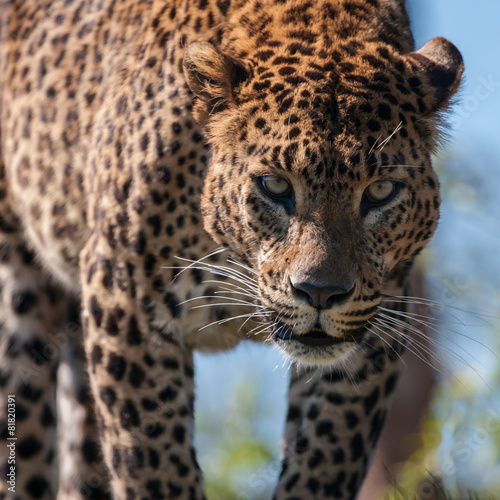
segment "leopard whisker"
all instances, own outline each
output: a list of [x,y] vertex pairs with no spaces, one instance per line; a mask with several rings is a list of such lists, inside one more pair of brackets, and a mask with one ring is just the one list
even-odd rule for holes
[[250,281],[250,278],[243,278],[237,274],[233,274],[227,271],[222,267],[214,266],[210,267],[194,265],[184,267],[178,266],[167,266],[162,268],[167,269],[182,269],[182,271],[177,274],[172,282],[185,270],[189,269],[193,269],[202,271],[214,274],[220,276],[224,276],[228,278],[236,281],[243,285],[247,286],[250,288],[257,290],[257,287],[254,280]]
[[257,335],[260,334],[262,330],[260,329],[264,329],[270,326],[274,322],[270,321],[266,321],[268,322],[258,324],[258,325],[248,332],[247,331],[247,336],[248,336],[257,330],[259,330],[253,335]]
[[[358,383],[354,377],[353,373],[357,370],[352,360],[348,356],[347,358],[340,360],[340,368],[342,371],[348,378],[355,391],[359,393],[359,388]],[[332,377],[333,371],[333,367],[330,367],[330,377]]]
[[251,273],[257,276],[259,276],[259,273],[253,269],[245,265],[231,257],[228,257],[227,262],[234,264]]
[[[421,332],[417,328],[402,321],[398,320],[386,315],[380,314],[379,317],[383,317],[384,324],[390,323],[395,327],[399,327],[403,329],[398,331],[399,333],[406,336],[407,340],[420,349],[424,349],[426,353],[430,356],[434,357],[438,361],[437,354],[427,346],[420,341],[410,336],[406,331],[407,330],[420,336],[427,340],[431,340]],[[440,346],[435,345],[442,357],[443,358],[443,354],[439,347]],[[444,364],[444,359],[438,359],[440,364]]]
[[440,349],[441,347],[444,348],[446,347],[438,341],[429,336],[425,333],[421,331],[414,325],[398,318],[395,318],[382,313],[379,315],[385,319],[385,321],[389,321],[396,325],[400,326],[405,330],[407,330],[423,338],[432,344],[436,348]]
[[[216,274],[227,273],[236,278],[237,277],[245,281],[249,281],[252,285],[256,283],[255,279],[231,267],[218,264],[213,264],[205,262],[201,262],[205,259],[217,253],[221,252],[214,252],[196,261],[189,259],[181,257],[175,257],[180,261],[189,263],[189,265],[183,268],[179,266],[182,270],[183,273],[187,269],[192,269],[190,268],[198,269],[210,272],[215,272],[212,270],[221,271]],[[235,261],[235,263],[241,267],[243,266]]]
[[488,318],[496,320],[500,320],[500,317],[491,314],[485,311],[481,311],[462,307],[454,306],[445,303],[441,301],[419,297],[407,296],[393,296],[385,294],[382,294],[383,298],[382,301],[387,300],[396,303],[407,303],[419,305],[423,305],[439,309],[444,308],[458,311],[468,313],[490,326],[494,326],[488,322],[483,318]]
[[214,292],[214,297],[219,295],[223,293],[225,294],[232,295],[238,295],[247,297],[251,299],[256,300],[258,297],[255,295],[235,290],[231,290],[223,288],[222,289]]
[[[379,329],[373,322],[369,321],[368,320],[368,324],[369,324],[378,331],[372,331],[374,330],[370,329],[370,332],[374,333],[383,343],[390,347],[390,348],[400,359],[404,366],[407,366],[401,355],[400,355],[391,343],[390,343],[385,339],[378,333]],[[370,345],[366,340],[363,340],[363,344],[364,343],[374,349],[376,349],[375,347]],[[384,347],[384,351],[386,349],[385,345]]]
[[[481,375],[477,369],[473,367],[469,361],[451,349],[445,346],[435,345],[442,357],[446,357],[448,360],[455,359],[471,369],[481,380],[489,388],[489,384]],[[441,366],[446,366],[443,359],[439,360],[434,352],[429,347],[425,346],[406,332],[400,332],[398,333],[406,338],[415,345],[426,352],[434,359],[439,362]],[[403,328],[411,331],[423,338],[430,341],[430,337],[412,325],[400,321],[400,324],[395,323],[395,318],[390,317],[389,320],[394,324],[398,326],[403,326]],[[451,374],[454,379],[461,383],[459,379],[454,375],[450,369],[448,369],[448,375]],[[431,366],[436,370],[445,375],[443,371],[428,363]],[[445,348],[447,352],[442,352]],[[479,362],[475,357],[474,360]]]
[[[380,309],[402,317],[408,319],[408,321],[414,321],[430,329],[439,335],[441,335],[447,339],[458,347],[466,352],[465,348],[456,343],[451,336],[446,335],[443,331],[446,331],[464,338],[473,342],[486,350],[495,357],[497,361],[500,361],[495,351],[482,342],[460,331],[450,329],[434,322],[440,320],[428,317],[429,321],[413,316],[407,316],[412,313],[392,310],[382,307]],[[485,325],[470,325],[462,322],[457,324],[469,327],[474,326],[479,327]],[[421,315],[417,316],[426,317]],[[445,323],[445,320],[441,320]]]
[[244,318],[251,319],[249,318],[254,317],[257,315],[254,313],[249,313],[247,314],[243,314],[215,321],[206,325],[205,325],[197,330],[201,331],[212,326],[225,324],[225,323],[238,319]]
[[235,302],[220,302],[216,303],[204,304],[192,307],[191,309],[200,309],[213,307],[226,306],[243,306],[260,309],[265,309],[265,306],[260,306],[253,303],[242,300],[229,297],[217,297],[222,299],[234,301]]
[[[271,331],[269,337],[263,342],[268,343],[270,342],[272,337],[275,333],[280,331],[283,328],[287,326],[286,324],[282,323],[278,328],[276,331]],[[279,322],[276,320],[271,327],[275,327]]]
[[[204,296],[199,296],[191,298],[181,302],[180,305],[184,305],[184,304],[198,300],[211,299],[222,299],[232,301],[237,304],[233,304],[231,305],[246,304],[253,307],[259,308],[263,307],[253,302],[245,301],[245,300],[233,297],[227,297],[219,295],[217,296],[209,295]],[[214,307],[222,304],[218,303],[210,303],[192,307],[191,309],[195,309],[205,307]]]
[[195,268],[203,271],[208,272],[213,274],[227,277],[252,288],[257,289],[257,285],[256,281],[252,278],[245,275],[226,266],[216,266],[204,267],[200,266],[200,267]]
[[[489,385],[467,359],[449,347],[434,339],[433,339],[428,335],[412,325],[410,325],[400,320],[395,320],[395,318],[389,318],[394,324],[398,324],[409,330],[416,335],[430,342],[443,358],[445,357],[449,360],[455,359],[457,361],[472,369],[481,380],[488,386]],[[457,347],[465,352],[465,353],[471,355],[465,349],[454,342],[450,338],[446,337],[449,340],[454,343]],[[414,338],[409,335],[408,338],[414,343],[419,342]],[[473,357],[473,360],[480,364],[480,365],[484,367],[486,366],[477,359]],[[444,358],[440,361],[444,366]]]
[[[206,284],[214,284],[219,285],[220,289],[226,289],[225,287],[232,287],[233,290],[238,290],[245,293],[248,293],[249,296],[257,297],[257,294],[252,290],[247,289],[242,286],[236,284],[231,282],[216,280],[205,280],[201,283]],[[228,288],[227,288],[228,291],[230,289]]]
[[431,316],[412,312],[408,311],[400,311],[380,306],[380,309],[388,312],[395,313],[399,314],[411,320],[420,320],[432,322],[432,323],[437,325],[442,324],[448,324],[464,326],[474,326],[478,327],[483,325],[477,325],[467,324],[459,318],[453,315],[448,313],[456,321],[452,321],[447,319],[442,318],[438,318]]
[[[441,373],[446,376],[446,373],[432,364],[422,353],[427,351],[420,345],[415,345],[415,348],[411,347],[408,343],[403,342],[397,337],[402,337],[406,339],[412,339],[404,332],[402,332],[392,326],[379,318],[375,318],[378,325],[383,328],[378,331],[381,331],[390,338],[401,345],[424,363],[429,366],[433,369]],[[426,353],[431,356],[431,358],[437,359],[436,355],[430,351]],[[393,332],[396,336],[393,335],[389,332]]]
[[[177,259],[183,261],[191,262],[193,264],[197,264],[202,263],[204,259],[210,258],[227,250],[227,249],[223,247],[219,247],[219,248],[206,255],[195,261],[190,259],[186,259],[181,257],[174,257]],[[166,266],[162,268],[178,268],[182,269],[179,274],[190,268],[192,266],[183,267],[185,268],[177,267]],[[173,279],[175,280],[178,275]]]
[[254,314],[249,316],[242,324],[238,329],[238,332],[240,332],[251,318],[254,317],[256,317],[263,316],[259,313],[258,315],[255,311]]

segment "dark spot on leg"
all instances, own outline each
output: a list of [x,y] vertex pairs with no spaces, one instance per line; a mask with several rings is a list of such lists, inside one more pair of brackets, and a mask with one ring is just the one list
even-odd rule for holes
[[12,308],[15,313],[20,315],[28,313],[38,302],[38,296],[34,292],[29,290],[26,290],[13,293],[12,298]]
[[98,445],[94,439],[86,437],[83,442],[81,449],[84,460],[89,464],[96,462],[98,458],[99,454],[99,449]]
[[112,388],[110,387],[101,387],[100,392],[100,396],[101,400],[105,403],[108,408],[108,409],[111,413],[113,405],[116,401],[116,394]]
[[109,356],[108,363],[106,367],[107,372],[117,381],[119,381],[123,379],[126,369],[126,362],[123,356],[117,355],[112,352]]
[[137,427],[139,424],[139,415],[135,407],[134,403],[130,400],[126,400],[120,412],[120,423],[124,429],[128,430],[132,427]]
[[93,296],[90,301],[90,312],[93,317],[97,327],[100,327],[102,322],[103,315],[103,311],[96,297],[94,296]]
[[40,417],[40,423],[41,423],[43,427],[50,427],[55,425],[56,421],[53,413],[49,405],[45,404],[42,410]]
[[28,436],[18,443],[17,447],[17,451],[20,457],[24,459],[28,459],[32,457],[38,453],[42,448],[42,444],[40,440],[34,436]]
[[32,477],[24,484],[24,490],[32,497],[36,499],[41,498],[45,496],[46,492],[50,492],[50,487],[46,480],[42,477],[37,475]]
[[177,442],[177,443],[182,444],[184,443],[185,439],[186,430],[184,426],[180,424],[176,424],[173,429],[172,434],[173,439]]

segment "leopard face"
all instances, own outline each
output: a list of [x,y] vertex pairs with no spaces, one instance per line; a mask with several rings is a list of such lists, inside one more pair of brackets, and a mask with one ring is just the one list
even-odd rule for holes
[[341,60],[276,56],[268,70],[261,70],[257,58],[242,63],[220,53],[208,44],[196,44],[189,48],[184,62],[189,85],[197,98],[195,110],[213,148],[213,156],[201,200],[205,226],[216,242],[227,247],[258,274],[259,304],[271,332],[270,338],[292,358],[307,364],[332,364],[357,350],[370,330],[373,317],[378,314],[390,280],[409,264],[430,239],[439,220],[440,188],[429,157],[436,145],[436,115],[458,86],[463,66],[458,51],[445,39],[434,39],[419,51],[403,56],[377,44],[362,44]]

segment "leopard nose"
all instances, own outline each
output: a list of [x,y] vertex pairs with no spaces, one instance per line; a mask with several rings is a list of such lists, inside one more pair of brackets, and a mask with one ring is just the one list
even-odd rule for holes
[[355,288],[355,284],[334,284],[336,285],[318,282],[303,282],[295,283],[291,282],[293,292],[296,297],[306,302],[313,307],[319,309],[327,309],[345,302],[353,293]]

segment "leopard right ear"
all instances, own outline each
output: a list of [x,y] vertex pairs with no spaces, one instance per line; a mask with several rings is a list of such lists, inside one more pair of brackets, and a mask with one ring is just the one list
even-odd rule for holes
[[234,92],[235,87],[248,78],[248,73],[241,62],[218,51],[210,42],[194,42],[187,47],[184,56],[183,66],[187,83],[195,98],[194,109],[194,115],[197,121],[202,125],[206,123],[210,116],[231,106],[235,105]]
[[423,93],[421,104],[421,111],[425,113],[430,113],[445,108],[449,103],[451,97],[455,94],[459,87],[464,69],[464,65],[462,57],[459,51],[451,42],[444,38],[440,37],[436,37],[425,44],[422,48],[415,52],[406,55],[412,66],[412,76],[416,77],[424,82]]

